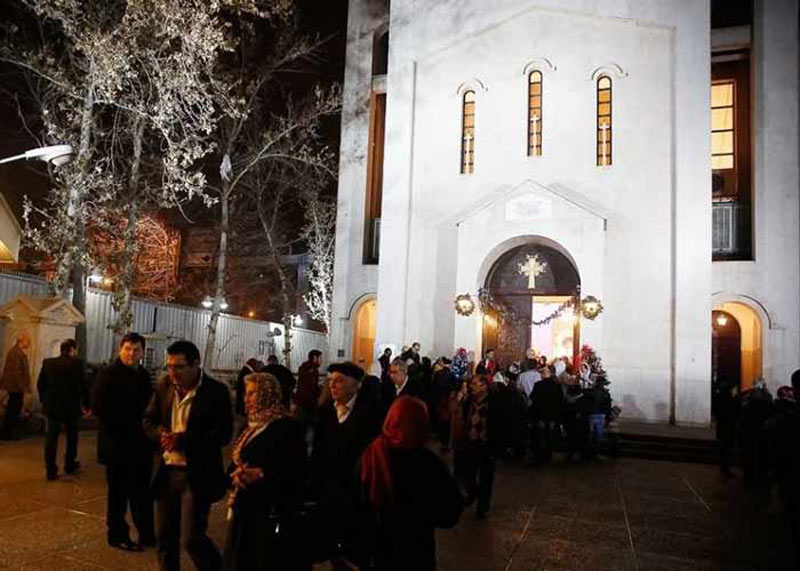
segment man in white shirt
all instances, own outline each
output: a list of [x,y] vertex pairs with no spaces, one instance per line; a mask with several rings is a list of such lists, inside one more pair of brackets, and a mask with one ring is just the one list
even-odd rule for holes
[[525,394],[526,398],[529,398],[535,383],[541,380],[541,376],[536,368],[537,364],[535,360],[529,359],[526,364],[526,369],[518,378],[518,385],[521,391]]
[[180,570],[179,552],[182,543],[198,569],[218,570],[222,567],[220,554],[206,533],[209,512],[212,504],[223,497],[227,488],[227,480],[222,463],[221,448],[231,440],[233,423],[229,388],[206,375],[200,368],[200,356],[197,347],[189,341],[176,341],[167,350],[166,368],[168,374],[160,379],[145,415],[144,425],[149,437],[160,444],[161,451],[160,464],[153,483],[153,490],[156,501],[157,544],[160,569],[172,571]]

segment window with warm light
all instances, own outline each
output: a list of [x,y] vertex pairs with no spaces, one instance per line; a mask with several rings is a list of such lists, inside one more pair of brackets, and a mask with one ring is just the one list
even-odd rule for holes
[[612,84],[611,79],[607,76],[602,76],[597,80],[596,135],[596,144],[597,166],[610,166],[612,163]]
[[540,156],[542,153],[542,98],[543,94],[542,89],[543,85],[541,72],[537,70],[529,73],[528,102],[528,156]]
[[753,259],[752,228],[753,204],[751,192],[752,156],[750,130],[751,113],[750,100],[751,71],[748,50],[723,50],[712,54],[710,98],[712,193],[712,259],[716,261]]
[[475,108],[476,104],[474,91],[470,90],[465,92],[463,96],[462,113],[461,161],[461,174],[470,174],[474,172],[475,144]]
[[733,169],[735,162],[735,110],[734,103],[735,81],[725,81],[712,84],[711,93],[711,155],[712,169],[716,170]]

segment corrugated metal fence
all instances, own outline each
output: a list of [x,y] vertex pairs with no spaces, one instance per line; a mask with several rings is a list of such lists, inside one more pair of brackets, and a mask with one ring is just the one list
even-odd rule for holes
[[[133,303],[133,330],[147,336],[148,344],[145,360],[148,368],[162,365],[165,347],[176,339],[186,339],[195,343],[203,355],[206,341],[206,328],[212,312],[203,309],[135,299]],[[283,324],[253,320],[224,314],[219,317],[216,340],[217,350],[216,369],[238,370],[250,356],[265,360],[268,355],[275,354],[281,358],[285,339]],[[87,324],[87,358],[90,363],[101,363],[109,360],[114,353],[112,325],[117,315],[111,305],[111,295],[107,292],[90,288],[87,294],[86,314]],[[0,305],[4,305],[18,295],[47,296],[47,285],[44,280],[26,275],[0,272]],[[292,368],[295,372],[311,349],[321,350],[327,363],[328,344],[326,335],[311,330],[295,328],[292,333]]]

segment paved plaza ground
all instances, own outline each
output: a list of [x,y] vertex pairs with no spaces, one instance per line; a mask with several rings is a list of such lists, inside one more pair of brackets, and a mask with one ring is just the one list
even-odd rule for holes
[[[787,554],[791,548],[776,504],[742,488],[740,479],[722,480],[714,466],[629,459],[558,463],[544,469],[499,465],[496,481],[493,510],[487,521],[477,521],[472,512],[466,512],[456,528],[438,533],[440,570],[632,570],[799,569]],[[0,442],[0,568],[46,571],[157,569],[155,552],[128,553],[106,547],[104,526],[105,492],[102,468],[94,462],[95,438],[92,432],[81,433],[80,456],[85,468],[80,474],[53,482],[45,482],[41,437],[17,442]],[[210,533],[219,546],[225,533],[221,502],[215,506],[210,526]],[[184,568],[192,568],[184,555]]]

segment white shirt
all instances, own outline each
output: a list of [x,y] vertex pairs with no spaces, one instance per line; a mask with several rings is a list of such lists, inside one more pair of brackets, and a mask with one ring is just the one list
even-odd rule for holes
[[338,422],[341,424],[345,422],[354,408],[354,404],[358,395],[356,393],[344,406],[347,410],[343,410],[342,406],[338,403],[334,402],[334,407],[337,413]]
[[396,396],[400,394],[407,384],[408,380],[408,376],[407,378],[406,376],[403,382],[400,386],[395,385]]
[[[171,422],[171,433],[182,433],[186,431],[189,416],[196,392],[202,381],[202,371],[199,380],[196,386],[184,395],[181,399],[176,388],[174,395],[172,407]],[[187,466],[187,460],[185,454],[181,451],[173,450],[175,451],[164,451],[163,456],[165,464],[173,466]]]
[[530,395],[531,392],[535,383],[541,380],[541,375],[534,369],[530,369],[520,374],[518,378],[518,385],[525,395]]

